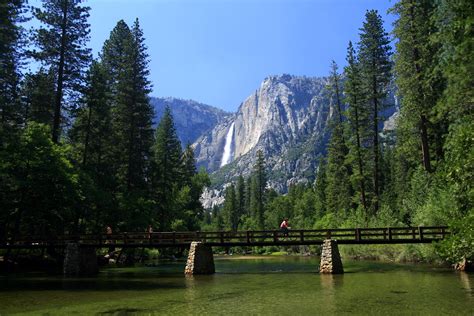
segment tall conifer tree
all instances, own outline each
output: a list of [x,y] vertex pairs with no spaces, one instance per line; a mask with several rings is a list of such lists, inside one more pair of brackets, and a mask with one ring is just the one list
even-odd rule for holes
[[82,0],[42,0],[43,8],[36,8],[33,13],[38,20],[44,24],[34,32],[34,39],[39,51],[33,51],[32,56],[54,70],[56,82],[53,125],[52,134],[52,139],[55,143],[59,142],[61,131],[61,121],[65,116],[63,112],[63,101],[65,98],[68,102],[68,109],[74,108],[74,102],[78,100],[80,90],[83,85],[84,72],[90,61],[91,57],[91,51],[86,45],[89,39],[89,25],[86,20],[89,16],[89,7],[81,6]]
[[352,193],[349,179],[350,173],[349,167],[346,162],[346,158],[348,151],[344,135],[344,126],[345,122],[343,115],[341,76],[338,72],[336,63],[333,61],[331,67],[331,71],[328,88],[331,94],[332,115],[330,121],[331,137],[328,146],[327,181],[326,191],[328,206],[328,210],[332,212],[348,212],[351,206]]
[[149,104],[148,95],[150,91],[150,83],[147,77],[149,73],[146,49],[143,42],[143,37],[137,19],[131,31],[131,35],[123,41],[124,49],[122,56],[117,79],[117,92],[115,114],[115,130],[118,139],[119,151],[123,158],[120,162],[119,167],[119,172],[122,183],[127,191],[131,191],[135,189],[145,189],[145,175],[153,135],[152,124],[153,110]]
[[234,231],[236,231],[238,227],[239,222],[239,218],[237,208],[237,203],[236,199],[235,186],[232,184],[226,188],[225,196],[225,200],[223,208],[223,213],[225,221],[227,227]]
[[148,57],[144,43],[143,35],[137,19],[131,30],[121,19],[112,31],[110,37],[104,44],[101,56],[102,62],[108,74],[109,87],[113,96],[112,100],[112,122],[115,145],[113,149],[115,158],[114,164],[116,171],[120,192],[129,193],[135,190],[146,190],[146,175],[149,165],[150,150],[153,140],[152,120],[153,110],[149,102],[148,94],[151,90],[150,83],[148,79],[149,72],[148,67]]
[[21,126],[23,115],[19,96],[20,80],[21,75],[20,70],[23,60],[23,54],[22,45],[24,41],[24,32],[20,24],[26,20],[24,16],[25,8],[25,0],[1,0],[0,3],[0,96],[0,149],[3,144],[4,138],[11,136],[11,132],[15,131]]
[[264,229],[264,219],[265,197],[267,181],[267,176],[266,169],[263,152],[259,149],[257,152],[257,159],[254,168],[252,177],[251,188],[250,204],[251,214],[255,219],[257,223],[259,229]]
[[94,172],[100,173],[107,163],[105,158],[110,150],[111,140],[110,141],[111,129],[111,106],[110,101],[111,97],[107,82],[107,73],[101,63],[94,60],[87,75],[87,84],[83,101],[84,105],[77,111],[75,122],[71,130],[71,135],[74,142],[80,149],[80,155],[79,160],[82,166],[86,169],[93,165]]
[[391,53],[390,41],[383,27],[383,22],[376,10],[370,10],[366,12],[366,18],[361,29],[359,47],[359,60],[361,67],[361,73],[363,81],[363,89],[366,94],[366,104],[369,110],[372,128],[371,129],[372,168],[373,174],[372,178],[373,186],[373,210],[376,214],[380,205],[381,183],[381,176],[380,171],[381,165],[379,135],[379,126],[382,121],[381,116],[381,112],[385,107],[384,101],[387,95],[388,86],[391,80],[391,63],[390,59]]
[[25,76],[22,86],[22,93],[24,106],[24,117],[25,121],[30,120],[47,125],[52,129],[54,114],[55,86],[55,77],[52,70],[47,71],[43,68],[40,68],[37,73],[24,75]]
[[[400,100],[402,104],[399,128],[400,141],[404,141],[406,147],[404,151],[408,154],[415,153],[414,158],[420,162],[428,173],[433,171],[431,160],[432,153],[430,152],[435,146],[435,137],[429,137],[429,128],[434,125],[434,108],[440,97],[443,90],[441,75],[438,70],[438,62],[440,45],[431,39],[430,34],[437,32],[434,21],[435,2],[426,0],[422,1],[402,0],[394,6],[393,11],[400,16],[395,24],[394,32],[398,39],[396,56],[395,60],[396,80],[399,92],[404,97]],[[416,134],[418,145],[413,145],[409,138]]]
[[181,157],[181,147],[174,125],[171,110],[167,107],[159,124],[156,131],[156,139],[153,148],[153,178],[152,185],[153,195],[156,205],[158,221],[160,225],[160,229],[164,230],[170,228],[171,221],[175,216],[172,212],[174,203],[174,199],[178,190],[182,172]]
[[[442,0],[436,11],[436,17],[439,30],[439,37],[433,39],[438,41],[443,45],[442,50],[443,62],[440,66],[446,79],[446,88],[443,95],[442,101],[437,104],[436,110],[438,117],[442,117],[449,125],[449,132],[444,143],[446,166],[446,177],[457,202],[457,208],[460,212],[460,217],[470,213],[470,221],[466,230],[472,232],[474,228],[474,190],[473,186],[474,180],[474,140],[474,75],[474,29],[473,25],[474,17],[474,2],[467,0],[454,1]],[[465,238],[472,241],[472,237],[466,235]]]
[[327,200],[326,196],[327,178],[327,164],[324,158],[321,158],[319,162],[318,169],[317,168],[316,178],[314,186],[314,190],[316,198],[315,199],[315,212],[317,217],[321,217],[325,215],[327,210]]
[[349,41],[347,56],[348,65],[344,69],[346,79],[344,89],[346,98],[345,100],[348,105],[347,116],[349,125],[348,148],[348,163],[352,165],[351,181],[355,191],[360,196],[356,200],[361,204],[366,212],[368,211],[367,190],[366,186],[368,175],[365,167],[367,156],[366,143],[367,145],[367,136],[369,128],[369,124],[367,107],[363,106],[365,101],[362,86],[360,68],[353,45]]
[[245,181],[242,175],[239,175],[237,182],[236,189],[236,205],[237,211],[239,218],[240,218],[246,214],[246,204],[245,200],[246,198],[246,194]]

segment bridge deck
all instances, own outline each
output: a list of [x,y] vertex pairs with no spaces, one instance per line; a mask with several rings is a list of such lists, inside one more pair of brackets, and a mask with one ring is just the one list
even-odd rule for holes
[[225,247],[236,246],[261,246],[284,245],[315,245],[322,244],[325,239],[335,239],[340,244],[391,244],[428,243],[444,239],[450,232],[448,226],[435,226],[431,227],[399,227],[328,229],[308,230],[289,230],[288,235],[284,236],[279,230],[247,231],[185,232],[161,232],[147,233],[127,232],[111,235],[99,234],[66,235],[53,237],[33,236],[24,236],[13,239],[0,240],[0,249],[28,249],[50,247],[63,247],[71,242],[79,243],[82,247],[106,248],[112,246],[126,248],[153,248],[188,247],[192,241],[200,241],[212,246],[221,246]]

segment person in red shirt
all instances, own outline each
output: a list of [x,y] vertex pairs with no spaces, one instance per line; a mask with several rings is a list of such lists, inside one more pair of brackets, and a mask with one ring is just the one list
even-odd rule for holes
[[281,224],[280,225],[280,231],[282,232],[284,236],[288,236],[288,229],[289,227],[288,222],[288,218],[285,218]]

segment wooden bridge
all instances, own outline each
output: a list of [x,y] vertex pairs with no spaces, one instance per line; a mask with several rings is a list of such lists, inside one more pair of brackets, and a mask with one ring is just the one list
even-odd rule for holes
[[231,247],[236,246],[267,246],[290,245],[319,245],[329,239],[336,240],[338,244],[392,244],[429,243],[443,239],[451,233],[447,226],[422,226],[418,227],[398,227],[327,229],[305,230],[288,230],[288,236],[277,230],[243,231],[185,232],[156,232],[152,233],[134,232],[125,232],[117,234],[99,234],[61,235],[52,237],[36,236],[21,236],[0,241],[0,249],[30,249],[50,247],[66,247],[67,244],[74,243],[82,247],[95,248],[105,248],[113,246],[123,248],[160,248],[189,247],[192,242],[201,242],[209,246]]

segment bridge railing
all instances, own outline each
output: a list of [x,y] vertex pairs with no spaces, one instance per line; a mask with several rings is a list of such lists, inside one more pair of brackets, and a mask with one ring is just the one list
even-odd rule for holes
[[19,248],[30,248],[52,246],[63,246],[70,242],[74,242],[89,246],[99,247],[114,246],[122,247],[145,246],[161,246],[186,245],[194,241],[201,241],[213,245],[231,246],[236,245],[250,245],[259,244],[263,245],[282,244],[320,244],[326,239],[336,239],[340,243],[356,244],[361,243],[394,243],[429,242],[442,239],[451,232],[447,226],[421,226],[419,227],[394,227],[372,228],[351,228],[333,229],[291,230],[285,235],[278,230],[235,231],[185,232],[155,232],[151,233],[141,232],[127,232],[111,234],[87,234],[48,236],[21,236],[0,241],[0,248],[14,247]]

